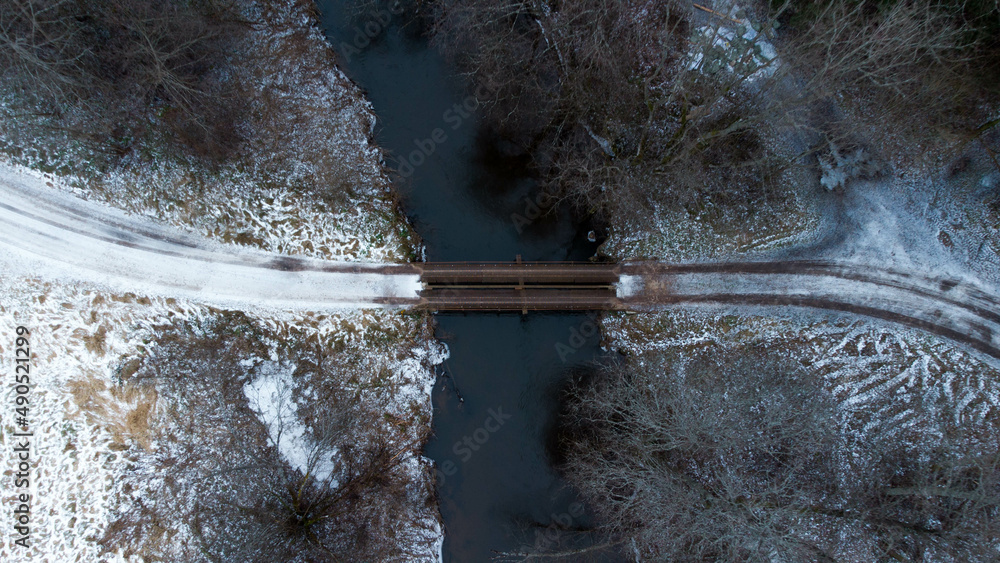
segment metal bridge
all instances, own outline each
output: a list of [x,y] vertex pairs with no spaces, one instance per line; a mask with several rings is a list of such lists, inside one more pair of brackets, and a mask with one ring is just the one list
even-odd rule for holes
[[653,311],[675,306],[748,306],[808,308],[865,316],[913,327],[969,346],[1000,360],[1000,297],[985,287],[965,280],[835,261],[734,262],[673,264],[660,262],[609,264],[582,262],[516,262],[471,262],[425,263],[410,265],[420,276],[423,288],[414,307],[431,311],[506,312],[606,310]]
[[602,264],[586,262],[525,262],[518,260],[514,262],[451,262],[418,264],[423,287],[418,308],[442,311],[516,311],[523,312],[545,310],[607,310],[622,309],[622,304],[615,293],[620,277],[619,266],[615,264]]
[[682,263],[648,261],[617,264],[530,262],[492,262],[385,264],[337,262],[232,249],[151,221],[143,220],[44,186],[36,177],[0,170],[0,251],[5,275],[33,276],[52,272],[57,280],[96,280],[101,286],[119,291],[159,291],[164,295],[183,296],[204,304],[310,311],[379,305],[444,311],[523,312],[545,310],[596,310],[663,311],[683,307],[749,311],[753,314],[770,314],[773,308],[820,311],[868,317],[916,328],[963,344],[1000,361],[1000,286],[992,282],[946,272],[918,271],[841,259],[735,261]]

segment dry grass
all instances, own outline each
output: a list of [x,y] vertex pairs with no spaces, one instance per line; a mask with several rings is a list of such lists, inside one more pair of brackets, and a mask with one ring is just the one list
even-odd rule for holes
[[657,230],[632,229],[627,223],[614,227],[608,240],[601,251],[622,260],[647,259],[688,260],[770,250],[801,243],[815,233],[820,222],[818,211],[801,198],[791,194],[789,198],[779,205],[762,205],[754,210],[754,214],[738,214],[734,212],[695,214],[684,211],[665,211],[659,214],[656,221],[662,227]]
[[116,386],[92,376],[82,378],[73,380],[68,385],[75,404],[88,423],[106,429],[112,437],[113,443],[122,446],[127,446],[134,443],[146,450],[150,449],[153,433],[150,426],[151,418],[155,411],[158,397],[155,389],[128,384]]
[[[240,0],[235,5],[252,23],[229,57],[225,73],[236,85],[235,105],[248,107],[239,129],[244,138],[240,149],[216,165],[174,155],[154,143],[111,162],[95,148],[36,127],[28,123],[0,124],[0,153],[6,153],[14,163],[67,177],[66,182],[94,199],[137,214],[150,215],[223,242],[251,246],[279,253],[314,256],[321,258],[404,262],[413,256],[417,242],[399,211],[381,162],[381,151],[370,143],[373,117],[361,91],[336,68],[333,51],[319,29],[313,3],[300,0],[277,2]],[[6,93],[0,90],[0,108]]]
[[107,325],[101,324],[94,333],[86,334],[75,334],[75,336],[81,337],[87,350],[94,354],[103,355],[106,351]]

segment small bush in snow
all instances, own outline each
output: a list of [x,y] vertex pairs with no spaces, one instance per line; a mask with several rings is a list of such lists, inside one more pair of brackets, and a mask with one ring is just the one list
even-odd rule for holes
[[843,149],[830,142],[829,146],[830,152],[826,155],[821,154],[817,156],[821,172],[820,183],[828,190],[833,190],[839,187],[845,187],[851,180],[860,179],[869,179],[879,176],[884,170],[884,166],[863,147],[848,149]]

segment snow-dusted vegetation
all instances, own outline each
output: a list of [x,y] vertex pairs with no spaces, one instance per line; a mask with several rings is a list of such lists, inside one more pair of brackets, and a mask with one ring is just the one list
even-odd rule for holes
[[[441,350],[424,343],[429,336],[419,317],[363,313],[352,318],[321,317],[293,322],[259,321],[233,312],[165,328],[132,363],[122,383],[156,393],[158,409],[152,419],[155,444],[147,450],[135,449],[120,483],[121,498],[113,521],[100,541],[106,548],[172,560],[293,561],[337,560],[427,560],[435,557],[440,534],[428,479],[429,467],[418,454],[429,429],[429,389],[433,381],[432,363],[441,361]],[[152,526],[163,529],[150,535]]]
[[418,276],[408,265],[365,262],[333,262],[321,259],[285,256],[257,249],[222,243],[166,225],[148,217],[132,215],[110,207],[85,200],[55,188],[61,185],[60,178],[0,164],[0,222],[11,227],[0,231],[0,243],[6,244],[6,267],[9,274],[37,272],[45,278],[70,283],[78,280],[118,290],[189,297],[207,305],[320,311],[363,306],[376,307],[415,301],[420,287]]
[[1000,453],[997,441],[1000,410],[1000,371],[976,358],[925,336],[895,328],[833,318],[803,323],[804,315],[769,317],[704,312],[608,319],[609,334],[628,357],[601,369],[569,390],[564,432],[568,450],[567,474],[603,514],[605,538],[641,559],[681,561],[829,560],[838,561],[912,560],[985,561],[996,557],[997,503],[1000,499]]
[[[751,274],[629,276],[617,287],[620,298],[648,298],[644,314],[610,313],[601,321],[609,358],[569,382],[557,438],[559,467],[597,516],[592,529],[559,529],[597,540],[581,551],[655,561],[986,561],[1000,559],[1000,371],[994,323],[1000,290],[1000,9],[994,0],[768,0],[691,3],[653,0],[429,0],[408,4],[473,83],[485,138],[496,138],[504,156],[528,163],[547,199],[567,202],[605,238],[600,258],[618,261],[825,261],[840,265],[838,277]],[[380,149],[371,144],[376,118],[361,91],[338,70],[309,0],[6,0],[0,4],[0,135],[3,242],[12,249],[0,257],[0,355],[13,361],[30,343],[31,385],[5,385],[2,398],[25,413],[2,418],[4,479],[20,484],[3,491],[4,506],[30,506],[30,513],[5,512],[0,559],[39,561],[440,561],[443,535],[423,447],[430,430],[432,373],[447,355],[425,314],[378,309],[336,313],[337,306],[415,301],[421,284],[414,271],[400,266],[391,280],[370,263],[402,263],[420,256],[419,240],[400,213]],[[690,306],[696,297],[842,297],[845,311],[889,313],[954,340],[857,316],[775,306]],[[88,286],[84,276],[32,271],[32,260],[58,262],[72,270],[112,272],[125,283]],[[92,200],[85,206],[32,195],[50,190]],[[35,171],[31,189],[14,184],[25,168]],[[515,554],[526,559],[561,557],[549,551]],[[337,297],[312,306],[311,297],[329,290]],[[151,287],[177,289],[170,295],[138,294]]]
[[[320,545],[338,553],[381,559],[381,554],[417,560],[436,558],[440,534],[428,487],[427,465],[418,452],[430,418],[429,390],[444,350],[431,343],[422,317],[388,312],[360,312],[351,314],[263,316],[221,311],[174,299],[103,293],[4,277],[0,321],[4,334],[13,334],[16,326],[30,327],[34,354],[31,423],[33,429],[32,518],[31,550],[15,546],[9,533],[0,547],[2,559],[44,561],[198,560],[202,557],[236,560],[294,560]],[[280,378],[284,393],[264,401],[285,401],[286,416],[277,419],[261,412],[260,396],[243,392],[268,378]],[[382,524],[367,537],[351,535],[376,520]],[[240,502],[258,511],[248,520],[238,518]],[[3,448],[4,468],[16,467],[11,447]],[[287,522],[300,522],[298,532],[281,535]],[[4,419],[4,436],[14,432],[13,419]],[[4,386],[4,399],[12,399],[13,386]],[[10,343],[2,342],[2,351],[8,355]]]
[[[498,4],[473,0],[433,1],[437,40],[496,94],[490,115],[499,134],[530,149],[550,193],[560,194],[608,226],[602,253],[614,261],[782,260],[831,259],[870,268],[896,268],[910,275],[968,281],[992,296],[998,294],[998,110],[1000,102],[1000,11],[994,2],[715,1],[695,3],[605,0]],[[600,515],[594,549],[637,560],[702,561],[982,561],[997,559],[1000,494],[997,432],[998,376],[994,359],[923,333],[806,309],[767,317],[758,309],[734,307],[689,311],[673,307],[661,313],[606,317],[605,342],[624,355],[571,386],[561,441],[568,458],[562,468]],[[640,291],[629,277],[618,290],[623,297]],[[662,289],[666,296],[681,292],[669,278]],[[787,287],[787,295],[807,294],[806,287]],[[557,549],[524,557],[558,557]],[[781,284],[768,280],[760,292]]]
[[[8,40],[35,40],[42,35],[57,44],[37,48],[49,65],[36,81],[24,81],[14,63],[0,77],[0,149],[13,163],[58,174],[79,194],[139,214],[148,215],[220,240],[282,253],[343,260],[407,261],[418,241],[396,214],[394,198],[381,163],[382,152],[370,143],[375,117],[361,93],[337,67],[308,0],[208,2],[193,8],[182,2],[155,3],[123,0],[120,6],[39,0],[20,0],[6,4],[0,13]],[[125,41],[139,33],[157,34],[160,50],[176,49],[182,54],[139,53],[137,65],[162,56],[177,68],[138,70],[107,68],[120,63],[120,53],[95,53],[77,60],[59,50],[59,33],[69,42],[98,33],[120,33]],[[88,13],[95,30],[71,28],[73,9]],[[185,34],[174,38],[172,24],[186,28]],[[28,22],[22,8],[36,10],[35,18]],[[173,22],[176,17],[195,21],[189,24]]]
[[549,192],[561,195],[609,225],[605,253],[616,259],[649,258],[693,259],[784,248],[820,240],[837,199],[823,188],[844,190],[851,181],[882,178],[903,161],[909,167],[943,158],[988,139],[997,115],[989,101],[996,93],[996,8],[991,2],[894,2],[876,7],[862,2],[716,2],[701,4],[644,1],[592,0],[565,5],[539,1],[512,6],[472,0],[440,0],[430,4],[437,24],[435,40],[451,52],[493,95],[487,110],[499,134],[530,151]]
[[[218,309],[198,300],[197,291],[164,296],[135,275],[131,282],[93,285],[83,270],[47,263],[27,247],[0,255],[0,350],[10,371],[19,327],[30,332],[32,385],[26,426],[31,429],[30,488],[13,487],[22,421],[3,416],[4,527],[0,558],[5,561],[195,561],[438,560],[442,534],[421,447],[430,426],[430,388],[446,350],[435,344],[425,316],[389,310],[309,314],[310,307],[256,306],[253,297]],[[173,226],[183,229],[190,251],[198,253],[204,236],[216,250],[273,261],[289,255],[352,262],[405,262],[415,255],[418,242],[398,212],[379,149],[370,143],[375,116],[359,90],[338,70],[309,1],[188,2],[17,0],[0,4],[0,145],[9,181],[32,168],[37,189],[65,190],[113,210],[114,225],[144,224],[151,246]],[[30,493],[30,547],[15,544],[13,514],[5,507]],[[115,268],[128,267],[110,254],[79,252],[76,260]],[[31,214],[41,225],[56,218],[40,199]],[[238,278],[206,269],[196,275],[240,285]],[[3,233],[18,248],[18,221],[12,219]],[[4,402],[13,405],[17,386],[4,384]],[[91,232],[72,242],[86,246],[102,237]],[[73,220],[93,228],[100,219],[80,215]],[[284,287],[278,283],[265,290],[280,299]]]

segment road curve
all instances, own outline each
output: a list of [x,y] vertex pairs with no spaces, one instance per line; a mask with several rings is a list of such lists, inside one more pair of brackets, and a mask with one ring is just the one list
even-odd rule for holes
[[[711,304],[803,307],[833,310],[909,325],[960,343],[1000,360],[1000,297],[991,289],[957,279],[842,262],[822,261],[738,262],[674,264],[651,262],[616,265],[564,264],[505,266],[474,264],[430,264],[396,265],[337,262],[289,257],[212,242],[146,218],[131,216],[48,187],[37,177],[0,166],[0,258],[4,258],[5,270],[25,275],[87,281],[116,290],[191,298],[209,305],[319,311],[354,307],[426,305],[422,281],[447,287],[450,280],[471,280],[482,289],[456,285],[441,295],[440,308],[468,310],[607,309],[657,310],[669,307]],[[536,283],[567,284],[562,293],[548,291],[529,295],[510,288],[489,288],[488,284],[517,284],[537,277]],[[617,282],[617,293],[592,292],[600,284]]]
[[320,311],[350,307],[406,305],[415,303],[420,286],[419,275],[412,266],[337,262],[289,257],[211,241],[142,217],[129,216],[118,210],[87,201],[45,185],[43,179],[0,166],[0,256],[7,257],[5,268],[25,275],[87,281],[114,290],[187,297],[210,305]]
[[965,345],[1000,360],[1000,297],[991,291],[967,281],[852,263],[825,261],[789,261],[785,262],[745,262],[681,264],[637,263],[623,265],[619,294],[623,307],[634,310],[656,310],[671,306],[709,304],[804,307],[831,310],[870,317],[917,328]]

